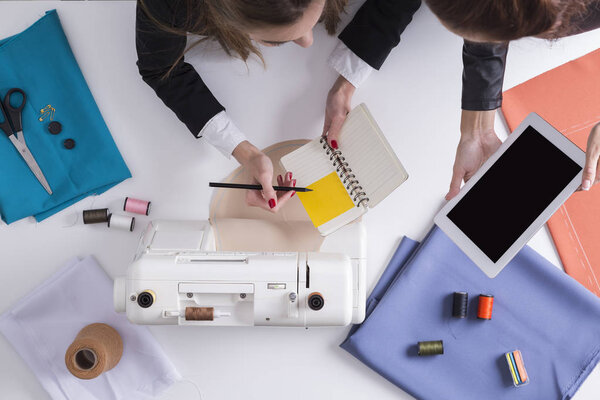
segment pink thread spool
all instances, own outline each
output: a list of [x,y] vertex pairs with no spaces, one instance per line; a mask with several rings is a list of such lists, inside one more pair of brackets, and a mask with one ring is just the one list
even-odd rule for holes
[[123,211],[144,215],[149,215],[150,207],[151,202],[143,200],[126,197],[124,202]]

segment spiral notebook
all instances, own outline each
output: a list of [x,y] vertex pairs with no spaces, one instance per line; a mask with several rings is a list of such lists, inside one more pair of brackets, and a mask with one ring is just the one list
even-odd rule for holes
[[339,149],[335,150],[330,147],[324,138],[318,138],[281,158],[281,163],[286,170],[293,172],[299,186],[311,188],[312,192],[298,193],[299,198],[313,223],[324,237],[367,212],[368,208],[373,208],[408,178],[408,174],[382,133],[365,104],[360,104],[349,113],[342,127]]

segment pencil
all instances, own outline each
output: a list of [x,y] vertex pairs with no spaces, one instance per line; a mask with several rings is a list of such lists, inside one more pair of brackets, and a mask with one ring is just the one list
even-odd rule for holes
[[[226,188],[239,189],[258,190],[262,190],[262,186],[258,184],[241,184],[229,183],[209,182],[209,187]],[[279,191],[288,191],[305,192],[309,192],[314,191],[311,189],[299,187],[277,186],[273,186],[274,190]]]

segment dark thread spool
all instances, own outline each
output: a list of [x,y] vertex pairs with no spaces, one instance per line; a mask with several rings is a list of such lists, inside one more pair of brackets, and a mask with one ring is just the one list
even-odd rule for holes
[[109,218],[108,207],[103,209],[99,209],[85,210],[83,212],[83,220],[84,224],[104,223],[108,223]]
[[214,320],[214,307],[186,307],[185,312],[185,319],[189,321],[191,320],[200,321],[210,321]]
[[418,342],[418,355],[421,356],[436,355],[440,355],[444,353],[443,344],[442,339],[437,341],[428,341]]
[[492,316],[494,297],[493,295],[484,294],[480,294],[479,297],[478,309],[478,313],[477,318],[485,320],[491,320]]
[[452,316],[456,318],[466,318],[467,314],[468,300],[468,293],[464,292],[454,292],[453,297],[453,301]]

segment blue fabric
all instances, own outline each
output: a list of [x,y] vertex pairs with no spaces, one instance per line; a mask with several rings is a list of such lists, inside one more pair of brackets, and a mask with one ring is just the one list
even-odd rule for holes
[[[0,135],[0,216],[7,224],[33,214],[40,221],[89,195],[102,193],[131,175],[114,142],[80,70],[63,31],[57,13],[53,9],[24,32],[0,41],[0,95],[2,99],[9,89],[15,87],[23,88],[28,97],[23,114],[23,127],[25,140],[51,187],[53,194],[48,195],[5,135]],[[54,120],[62,123],[63,129],[59,135],[52,135],[47,131],[48,121],[39,122],[40,110],[50,103],[56,110]],[[63,141],[68,138],[74,139],[77,145],[71,150],[64,148]]]
[[[570,399],[600,359],[600,300],[529,247],[525,247],[494,280],[486,277],[440,229],[435,226],[421,244],[407,238],[403,239],[379,282],[368,300],[367,318],[361,325],[355,326],[341,346],[378,373],[416,398],[425,400],[484,399],[539,400]],[[514,388],[504,353],[520,349],[531,383]],[[453,291],[467,291],[469,295],[468,319],[456,319],[451,317]],[[480,292],[495,295],[492,319],[488,321],[476,319],[478,299]],[[417,357],[417,341],[444,340],[444,355]]]

